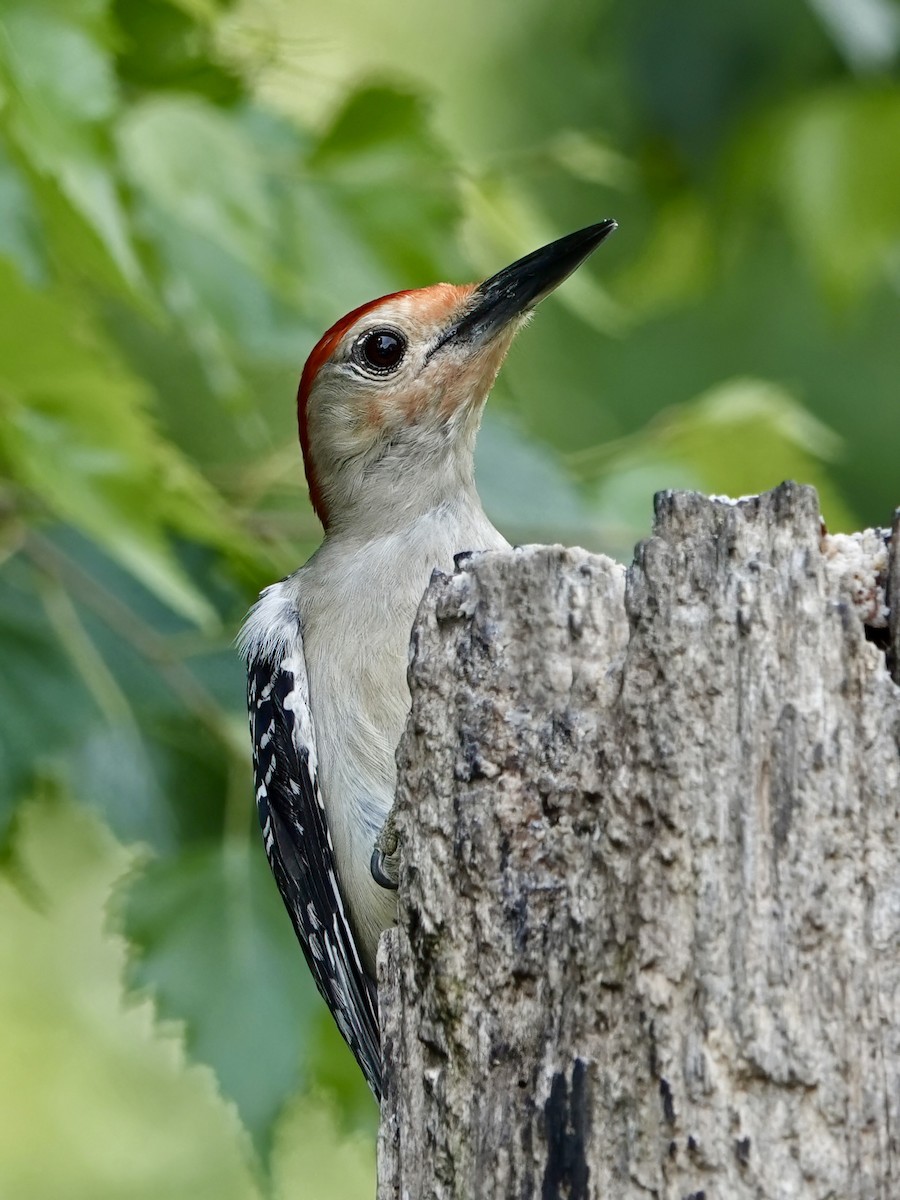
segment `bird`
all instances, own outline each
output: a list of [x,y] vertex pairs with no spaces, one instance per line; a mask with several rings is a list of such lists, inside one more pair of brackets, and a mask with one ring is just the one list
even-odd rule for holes
[[375,965],[379,936],[396,921],[398,848],[392,810],[396,780],[395,753],[411,707],[407,679],[408,649],[416,611],[434,570],[451,571],[457,554],[509,546],[483,510],[474,479],[474,448],[485,403],[510,344],[537,305],[583,263],[617,226],[606,219],[545,245],[477,284],[441,284],[391,293],[356,307],[331,326],[311,351],[302,372],[297,397],[299,436],[310,500],[324,530],[323,542],[303,567],[262,591],[238,637],[246,665],[256,805],[267,858],[314,980],[378,1101],[383,1090]]

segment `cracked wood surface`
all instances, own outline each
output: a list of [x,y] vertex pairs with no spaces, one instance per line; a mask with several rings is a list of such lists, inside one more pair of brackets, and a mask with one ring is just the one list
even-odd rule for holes
[[[455,575],[435,578],[423,602],[412,641],[412,713],[400,754],[401,924],[382,941],[380,964],[386,1090],[379,1146],[379,1200],[474,1197],[869,1200],[900,1196],[900,878],[897,819],[900,806],[900,691],[887,670],[900,657],[896,599],[882,647],[868,640],[854,591],[825,549],[814,490],[785,484],[771,493],[735,504],[681,492],[658,495],[654,529],[629,570],[583,550],[533,546],[463,559]],[[900,595],[896,522],[891,553],[870,572],[879,600]]]

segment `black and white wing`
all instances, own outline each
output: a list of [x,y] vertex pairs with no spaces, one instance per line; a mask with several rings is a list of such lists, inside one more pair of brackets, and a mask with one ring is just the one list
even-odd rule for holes
[[268,860],[316,983],[377,1099],[381,1098],[381,1055],[375,983],[363,969],[338,885],[334,851],[316,778],[317,764],[314,727],[309,702],[309,689],[299,621],[295,614],[293,636],[266,645],[267,639],[244,638],[248,657],[248,703],[252,741],[257,808]]

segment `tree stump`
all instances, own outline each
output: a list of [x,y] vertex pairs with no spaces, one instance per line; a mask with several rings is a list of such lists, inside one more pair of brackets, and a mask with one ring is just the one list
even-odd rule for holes
[[629,569],[576,548],[532,547],[462,558],[454,575],[435,577],[420,607],[411,651],[412,712],[400,750],[401,918],[381,944],[380,977],[386,1087],[379,1144],[379,1200],[526,1198],[892,1200],[900,1193],[900,691],[888,672],[900,659],[900,621],[886,603],[900,595],[898,532],[827,538],[813,489],[789,485],[738,503],[681,492],[658,495],[654,529]]

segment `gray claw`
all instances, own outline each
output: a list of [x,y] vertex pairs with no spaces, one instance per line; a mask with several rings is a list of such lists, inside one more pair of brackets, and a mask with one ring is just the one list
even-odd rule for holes
[[376,882],[382,887],[389,890],[397,890],[398,884],[397,864],[391,862],[390,857],[376,846],[371,856],[370,865],[371,874]]
[[399,877],[399,863],[400,857],[399,840],[395,824],[393,807],[376,839],[370,863],[371,874],[379,885],[389,890],[397,890]]

